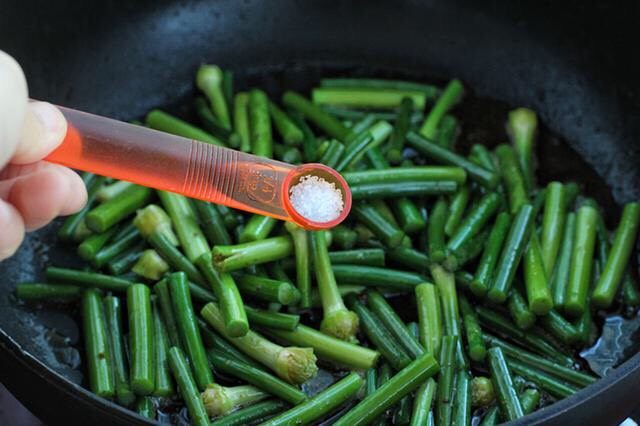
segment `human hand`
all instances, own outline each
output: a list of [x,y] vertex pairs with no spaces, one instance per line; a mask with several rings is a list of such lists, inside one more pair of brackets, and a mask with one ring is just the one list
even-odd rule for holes
[[57,216],[75,213],[86,203],[87,194],[83,182],[75,172],[65,167],[50,163],[42,160],[61,143],[66,133],[67,124],[61,112],[51,104],[43,102],[28,102],[27,85],[23,72],[15,60],[0,50],[0,260],[9,257],[17,250],[23,239],[25,231],[32,231],[45,225]]

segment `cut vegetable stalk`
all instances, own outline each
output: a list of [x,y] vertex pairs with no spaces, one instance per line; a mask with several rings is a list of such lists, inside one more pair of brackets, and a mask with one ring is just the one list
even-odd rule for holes
[[269,102],[269,111],[274,125],[282,137],[284,142],[289,145],[297,145],[301,143],[305,137],[301,129],[294,123],[290,117],[275,104],[273,102]]
[[352,294],[346,299],[349,306],[359,317],[361,326],[365,334],[386,360],[395,370],[400,370],[410,363],[411,359],[407,352],[395,340],[392,335],[385,326],[381,324],[381,320],[367,308]]
[[471,391],[472,407],[484,407],[488,406],[495,401],[495,394],[492,382],[489,378],[482,376],[477,376],[473,378],[471,385]]
[[436,390],[437,386],[436,381],[432,378],[428,378],[416,391],[411,419],[410,426],[420,426],[429,424],[428,419],[430,415],[432,416],[431,408]]
[[267,95],[262,90],[254,89],[249,92],[248,111],[252,153],[255,155],[269,158],[273,158],[273,145],[271,123],[269,115],[269,101]]
[[537,315],[546,315],[553,307],[553,301],[551,292],[548,285],[538,238],[536,233],[532,232],[529,243],[524,255],[524,281],[530,310]]
[[157,281],[169,270],[169,266],[157,252],[151,248],[142,252],[142,254],[132,268],[132,271],[141,276],[150,280]]
[[351,186],[351,192],[354,200],[382,199],[387,198],[410,197],[449,194],[454,193],[459,186],[453,181],[424,181],[420,182],[409,182],[400,185],[392,182],[376,183],[359,184]]
[[469,354],[472,361],[480,362],[484,360],[486,355],[486,349],[483,338],[483,334],[474,310],[468,300],[462,295],[459,300],[460,304],[460,309],[462,313],[463,321]]
[[528,351],[510,344],[503,340],[491,335],[486,334],[483,336],[488,345],[500,347],[506,357],[516,359],[522,363],[541,370],[568,382],[580,387],[584,387],[594,383],[597,379],[592,376],[558,364]]
[[146,397],[140,397],[136,403],[135,408],[137,413],[142,416],[150,419],[155,421],[156,415],[156,408],[151,397],[144,396]]
[[535,112],[526,108],[518,108],[509,112],[507,130],[511,137],[513,143],[514,149],[517,154],[519,164],[524,180],[527,191],[531,191],[535,185],[535,169],[536,167],[534,155],[535,145],[535,136],[537,128],[537,118]]
[[478,305],[476,309],[481,325],[485,328],[502,335],[516,343],[532,350],[553,360],[559,364],[571,367],[574,363],[573,359],[561,353],[539,335],[531,331],[524,331],[517,328],[506,318],[492,310]]
[[150,292],[149,288],[142,284],[133,284],[127,291],[127,303],[129,322],[129,345],[131,356],[131,388],[138,395],[148,395],[152,393],[155,388],[155,374],[154,343],[153,322],[151,309]]
[[79,245],[77,250],[79,257],[87,261],[93,261],[96,255],[113,237],[118,231],[117,227],[112,227],[104,232],[91,235],[87,238]]
[[263,240],[268,237],[268,236],[274,228],[278,221],[272,217],[259,215],[256,214],[252,216],[246,224],[239,236],[239,242],[243,243],[252,241]]
[[117,197],[123,193],[127,189],[135,185],[130,182],[120,180],[116,180],[115,182],[109,184],[105,184],[100,187],[97,192],[96,196],[96,200],[101,203],[109,201]]
[[363,184],[368,184],[390,182],[404,184],[414,182],[427,182],[452,181],[458,184],[463,184],[466,180],[466,172],[461,167],[445,166],[424,166],[398,167],[390,168],[386,162],[385,167],[381,168],[375,167],[376,170],[352,171],[344,173],[343,176],[348,184],[352,186]]
[[470,189],[468,185],[464,185],[459,188],[457,192],[453,195],[449,204],[449,209],[445,226],[445,234],[448,236],[452,236],[458,227],[466,209],[469,201],[470,193]]
[[220,146],[224,146],[222,141],[205,131],[165,112],[156,109],[150,111],[145,118],[145,122],[147,126],[153,129],[196,140],[210,144]]
[[360,249],[337,251],[330,251],[328,254],[332,265],[343,264],[363,265],[376,266],[380,267],[385,265],[385,251],[380,248],[366,248],[364,249]]
[[534,219],[533,214],[533,207],[529,204],[523,204],[515,216],[511,225],[501,253],[499,261],[495,271],[494,280],[492,285],[488,293],[488,298],[495,303],[503,303],[506,299],[525,248],[528,241]]
[[545,315],[540,318],[540,322],[543,328],[561,342],[568,345],[571,345],[577,342],[579,338],[578,331],[574,326],[555,310],[551,310]]
[[231,237],[224,223],[224,219],[218,210],[215,205],[201,200],[194,200],[193,204],[197,212],[202,229],[208,240],[211,245],[228,245],[232,244]]
[[115,234],[111,242],[103,247],[96,253],[91,262],[94,267],[101,268],[124,253],[133,246],[141,242],[140,233],[133,224],[129,224],[121,229],[118,233]]
[[374,233],[383,243],[391,248],[398,247],[406,235],[403,231],[394,224],[390,222],[384,217],[370,204],[361,203],[353,207],[353,211],[357,218],[373,231]]
[[573,246],[575,238],[576,220],[576,214],[572,212],[567,215],[564,230],[562,237],[562,243],[558,257],[550,282],[550,286],[552,293],[555,310],[563,311],[566,299],[566,290],[569,278],[571,267],[571,260],[573,252]]
[[438,364],[431,354],[426,353],[408,365],[380,387],[372,394],[366,397],[359,403],[336,422],[334,426],[355,426],[368,424],[387,409],[392,406],[402,398],[416,388],[426,380],[438,372]]
[[429,259],[433,262],[439,263],[444,260],[447,254],[447,251],[445,243],[445,233],[444,229],[447,218],[447,204],[444,198],[440,198],[435,204],[432,209],[427,226],[427,242]]
[[241,143],[239,136],[228,127],[224,125],[220,119],[215,116],[208,101],[203,97],[197,97],[194,101],[194,109],[201,123],[207,131],[211,133],[211,135],[219,139],[231,148],[238,149]]
[[303,383],[315,375],[317,371],[316,360],[312,348],[282,347],[271,342],[259,334],[249,330],[245,336],[233,338],[227,334],[222,315],[216,304],[208,303],[201,311],[203,318],[216,330],[242,351],[274,371],[282,378],[288,382],[294,384]]
[[87,190],[87,200],[85,206],[78,212],[67,217],[58,231],[57,235],[62,241],[69,242],[73,241],[75,232],[79,225],[84,222],[86,215],[92,208],[97,196],[97,193],[101,188],[106,178],[92,174],[93,173],[83,172],[82,177],[83,182]]
[[467,425],[471,424],[471,378],[468,372],[462,370],[457,373],[455,381],[455,392],[453,412],[453,425]]
[[353,372],[317,394],[310,399],[295,407],[271,419],[263,424],[263,426],[286,426],[291,424],[300,425],[307,425],[333,411],[348,400],[359,391],[363,384],[362,378],[356,373]]
[[511,222],[510,216],[506,211],[498,214],[488,238],[482,255],[478,263],[477,269],[470,286],[470,290],[478,297],[484,297],[489,289],[490,284],[502,247],[507,235]]
[[514,359],[509,359],[507,362],[510,370],[519,375],[534,383],[555,398],[565,398],[570,396],[578,391],[578,388],[560,381],[550,376],[535,368],[530,367]]
[[352,136],[352,132],[337,119],[328,114],[305,98],[297,93],[292,91],[288,91],[283,94],[282,100],[283,104],[288,107],[298,111],[306,118],[329,135],[343,142],[348,141]]
[[48,267],[45,273],[48,281],[53,282],[77,285],[82,287],[91,288],[95,288],[119,292],[125,292],[133,283],[124,279],[102,274],[71,269],[54,267]]
[[640,226],[640,203],[628,203],[624,208],[621,219],[615,234],[614,241],[609,256],[599,279],[593,292],[592,301],[597,307],[604,308],[608,308],[612,302],[622,281]]
[[406,134],[410,127],[410,120],[414,107],[414,100],[410,97],[403,97],[400,103],[395,124],[391,135],[386,154],[392,164],[399,164],[402,160],[402,153],[406,136]]
[[286,222],[285,227],[290,234],[294,245],[295,258],[296,278],[297,287],[300,293],[300,308],[306,309],[311,307],[311,277],[309,265],[309,232],[303,229],[291,222]]
[[349,284],[362,285],[372,287],[381,287],[392,288],[400,290],[411,291],[419,284],[425,281],[424,277],[415,273],[387,268],[359,265],[346,265],[338,264],[332,266],[336,280],[342,284]]
[[455,272],[480,255],[485,245],[489,232],[488,228],[478,234],[464,241],[458,249],[450,252],[442,263],[443,266],[449,271]]
[[251,145],[248,110],[249,96],[247,92],[240,92],[235,94],[234,101],[234,112],[233,116],[234,122],[234,129],[238,134],[240,138],[240,150],[243,152],[251,152]]
[[415,291],[418,314],[420,335],[420,341],[422,345],[429,353],[436,354],[440,354],[440,347],[443,331],[440,297],[438,289],[434,284],[424,283],[417,286]]
[[160,397],[169,397],[175,394],[172,376],[168,362],[168,353],[170,346],[169,339],[166,328],[161,316],[161,309],[158,305],[157,300],[152,301],[153,321],[154,348],[155,378],[155,386],[153,396]]
[[501,197],[496,193],[489,193],[482,198],[471,210],[457,228],[455,232],[448,241],[447,248],[452,251],[456,251],[461,247],[470,239],[479,233],[497,210],[501,201]]
[[202,336],[202,341],[208,349],[212,349],[206,353],[211,361],[211,351],[232,360],[241,362],[257,369],[261,371],[265,371],[261,365],[241,352],[234,346],[217,333],[211,329],[204,319],[198,318],[198,327]]
[[424,92],[415,90],[388,89],[371,89],[359,87],[321,87],[313,89],[312,94],[312,100],[314,104],[323,105],[332,105],[349,107],[354,108],[379,109],[388,109],[395,108],[401,105],[402,100],[407,97],[411,98],[416,109],[420,110],[424,108],[426,101],[426,97]]
[[528,193],[526,189],[526,185],[513,150],[509,145],[500,145],[495,149],[495,153],[498,160],[503,182],[508,196],[510,210],[511,214],[516,214],[524,204],[529,203]]
[[454,275],[438,265],[431,265],[431,272],[439,293],[440,297],[445,336],[454,336],[458,338],[457,342],[456,357],[459,366],[467,366],[467,361],[462,346],[460,330],[460,320],[457,294]]
[[453,405],[454,399],[454,383],[456,368],[456,349],[458,346],[458,336],[445,335],[442,340],[439,358],[439,362],[440,368],[438,378],[437,398],[435,412],[436,423],[443,425],[450,425],[452,420]]
[[464,88],[462,84],[459,80],[455,79],[449,82],[442,92],[440,96],[426,118],[420,130],[420,134],[429,139],[435,139],[437,135],[437,131],[440,123],[445,114],[457,104],[461,99],[464,92]]
[[536,323],[536,315],[530,308],[526,298],[522,294],[518,286],[511,289],[507,302],[507,307],[513,321],[518,328],[522,330],[528,330]]
[[494,188],[498,184],[499,178],[498,174],[488,170],[447,149],[440,146],[428,139],[426,139],[421,135],[413,131],[409,131],[407,135],[407,144],[423,155],[440,163],[446,164],[463,168],[471,179],[490,189]]
[[317,156],[318,142],[314,133],[308,124],[305,120],[303,115],[298,111],[289,111],[289,115],[291,119],[302,132],[303,134],[302,147],[303,157],[308,162],[313,162],[317,160]]
[[441,90],[436,86],[429,84],[419,83],[411,81],[385,79],[365,78],[347,78],[341,77],[339,78],[322,78],[320,85],[321,87],[346,88],[366,88],[372,90],[383,90],[387,89],[402,90],[410,90],[423,92],[429,100],[435,100]]
[[172,305],[181,342],[184,344],[185,351],[188,356],[195,380],[199,389],[204,390],[207,385],[214,382],[212,373],[207,361],[202,338],[199,331],[186,276],[182,271],[169,275],[168,285],[171,297]]
[[210,250],[208,243],[202,231],[199,226],[198,218],[188,198],[177,194],[164,191],[158,191],[158,195],[163,205],[170,217],[183,250],[189,261],[193,263],[204,253]]
[[541,251],[547,277],[551,277],[553,272],[558,252],[561,246],[566,215],[564,187],[560,182],[552,182],[548,184],[546,191],[546,196],[541,236]]
[[139,241],[138,243],[107,263],[106,268],[111,275],[121,275],[129,271],[142,254],[142,252],[146,246],[145,241]]
[[278,260],[287,257],[293,253],[293,243],[290,237],[286,236],[282,236],[228,246],[215,246],[212,251],[214,259],[214,266],[221,271],[226,272],[234,271],[249,266]]
[[101,397],[105,398],[109,398],[113,397],[116,391],[112,365],[112,357],[107,326],[105,321],[103,305],[98,291],[94,289],[89,289],[84,292],[81,303],[83,326],[83,332],[85,344],[86,358],[89,380],[89,386],[92,392]]
[[212,109],[215,115],[226,129],[231,129],[231,123],[229,111],[223,90],[223,72],[217,65],[201,65],[198,70],[196,76],[196,84],[200,90],[205,93],[211,104]]
[[249,405],[262,400],[268,398],[269,394],[251,385],[242,385],[230,387],[214,384],[210,384],[201,394],[201,398],[207,414],[211,417],[223,416],[244,406]]
[[323,318],[320,327],[322,332],[340,339],[349,341],[354,337],[358,330],[358,316],[347,309],[338,290],[336,280],[331,266],[326,243],[324,231],[315,231],[310,234],[311,249],[313,254],[314,266],[316,273],[316,280],[323,306]]
[[593,257],[595,245],[597,223],[599,216],[598,211],[593,207],[585,205],[578,210],[576,217],[576,227],[569,276],[566,291],[564,308],[566,313],[574,317],[580,316],[587,307],[587,300],[592,271]]
[[130,406],[135,400],[135,395],[131,388],[129,380],[129,371],[122,327],[122,306],[119,298],[112,296],[107,296],[103,299],[106,330],[109,338],[109,347],[111,355],[114,379],[115,393],[118,403],[124,406]]
[[387,329],[395,338],[409,355],[414,359],[420,356],[424,353],[424,349],[410,333],[405,324],[398,315],[388,303],[382,294],[375,290],[371,290],[367,292],[367,303],[372,312],[376,315]]
[[319,358],[325,360],[347,367],[355,369],[365,369],[374,367],[376,364],[380,355],[377,351],[337,339],[307,326],[300,324],[292,331],[269,329],[268,333],[291,344],[297,345],[303,347],[311,347]]
[[169,351],[169,364],[183,399],[188,409],[190,421],[196,426],[209,426],[210,422],[207,413],[200,397],[198,389],[189,369],[189,365],[183,352],[178,347],[172,347]]
[[267,372],[259,368],[240,360],[231,358],[219,351],[208,351],[208,357],[215,369],[247,382],[291,404],[298,405],[306,399],[306,395],[295,386],[289,384]]
[[229,273],[219,272],[213,267],[213,262],[211,252],[205,252],[196,262],[205,277],[209,283],[218,301],[223,314],[227,334],[233,337],[239,337],[245,335],[249,328],[247,317],[243,301],[235,281]]
[[61,302],[74,301],[80,298],[85,290],[82,287],[73,285],[55,285],[35,283],[19,283],[16,287],[16,297],[25,301],[59,301]]
[[288,404],[279,400],[272,399],[272,400],[263,401],[242,409],[238,410],[212,422],[210,426],[243,426],[247,424],[256,424],[269,419],[278,413],[279,413],[288,408]]
[[319,162],[329,167],[335,167],[338,163],[343,155],[345,151],[345,146],[339,141],[335,139],[331,139],[333,140],[323,142],[325,143],[319,147],[318,152],[319,158]]
[[420,251],[406,247],[398,247],[387,252],[386,257],[390,260],[401,265],[419,272],[423,273],[428,269],[429,263],[429,259],[427,255]]
[[149,244],[155,249],[157,253],[165,259],[170,266],[179,271],[186,273],[190,280],[202,286],[206,286],[206,280],[193,263],[186,258],[163,234],[153,233],[148,239]]
[[515,420],[524,415],[521,404],[514,387],[510,372],[501,349],[498,347],[494,347],[488,350],[488,360],[493,386],[495,390],[499,406],[501,411],[507,420]]
[[164,279],[156,283],[153,289],[154,293],[156,296],[156,300],[162,314],[162,318],[164,322],[169,340],[169,345],[170,347],[174,346],[179,347],[182,351],[183,345],[179,334],[178,327],[173,308],[169,289],[167,279]]
[[153,194],[152,189],[135,185],[130,187],[117,197],[102,204],[96,207],[86,214],[86,224],[93,232],[104,232],[127,217],[146,204],[151,198]]
[[388,138],[392,131],[392,127],[387,121],[379,121],[358,135],[351,141],[347,144],[344,154],[336,166],[336,171],[341,172],[349,168],[358,162],[364,155],[367,150],[378,146]]
[[[238,287],[242,293],[268,302],[273,302],[285,305],[294,305],[300,301],[300,293],[297,288],[287,281],[276,280],[260,276],[250,275],[237,275],[237,283]],[[227,273],[221,273],[227,275]]]

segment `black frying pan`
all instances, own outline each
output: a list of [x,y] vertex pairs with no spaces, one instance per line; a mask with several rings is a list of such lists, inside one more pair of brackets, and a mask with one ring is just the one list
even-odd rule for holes
[[[618,215],[617,203],[640,198],[640,67],[636,58],[638,10],[635,2],[516,2],[388,1],[215,1],[168,2],[154,1],[19,1],[0,1],[0,48],[15,56],[26,70],[32,97],[122,119],[138,117],[154,106],[177,104],[191,95],[194,70],[203,61],[218,63],[237,72],[239,87],[259,84],[275,96],[285,86],[306,90],[324,73],[445,79],[454,76],[460,78],[481,97],[534,108],[551,130],[568,141],[568,147],[544,131],[539,156],[547,171],[543,178],[578,179],[587,183],[587,191],[605,205],[610,220]],[[40,311],[17,305],[12,294],[16,282],[38,279],[46,262],[72,266],[72,252],[55,247],[54,229],[50,227],[29,236],[17,255],[0,266],[0,380],[37,415],[50,424],[147,424],[142,418],[96,397],[77,384],[81,381],[73,348],[78,331],[72,317],[52,310]],[[520,424],[616,424],[636,406],[640,372],[640,353],[624,363],[606,378],[567,399],[523,419]],[[494,115],[489,103],[472,101],[462,119],[488,121],[494,130],[480,136],[493,143],[504,140],[500,103]],[[63,341],[59,335],[71,336],[71,341]]]

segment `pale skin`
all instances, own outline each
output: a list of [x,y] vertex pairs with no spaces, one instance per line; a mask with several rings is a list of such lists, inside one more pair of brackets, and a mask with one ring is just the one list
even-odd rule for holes
[[80,177],[73,171],[65,167],[43,161],[43,159],[61,143],[66,132],[67,124],[59,110],[51,104],[43,102],[29,102],[26,79],[18,63],[5,52],[0,51],[0,260],[12,256],[23,241],[25,232],[36,230],[44,226],[56,217],[76,213],[86,202],[86,190]]

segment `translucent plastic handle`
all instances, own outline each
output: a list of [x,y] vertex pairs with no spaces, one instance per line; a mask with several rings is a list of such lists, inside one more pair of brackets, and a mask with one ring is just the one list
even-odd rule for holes
[[[308,229],[323,229],[337,225],[347,216],[351,205],[351,193],[345,181],[336,171],[321,164],[309,164],[297,166],[217,146],[66,108],[60,107],[69,124],[67,134],[61,146],[49,155],[46,160],[77,169],[119,179],[154,188],[169,191],[247,211],[293,221]],[[321,223],[307,220],[295,211],[288,200],[289,188],[297,183],[300,177],[309,174],[320,176],[333,183],[343,193],[344,209],[336,220]]]

